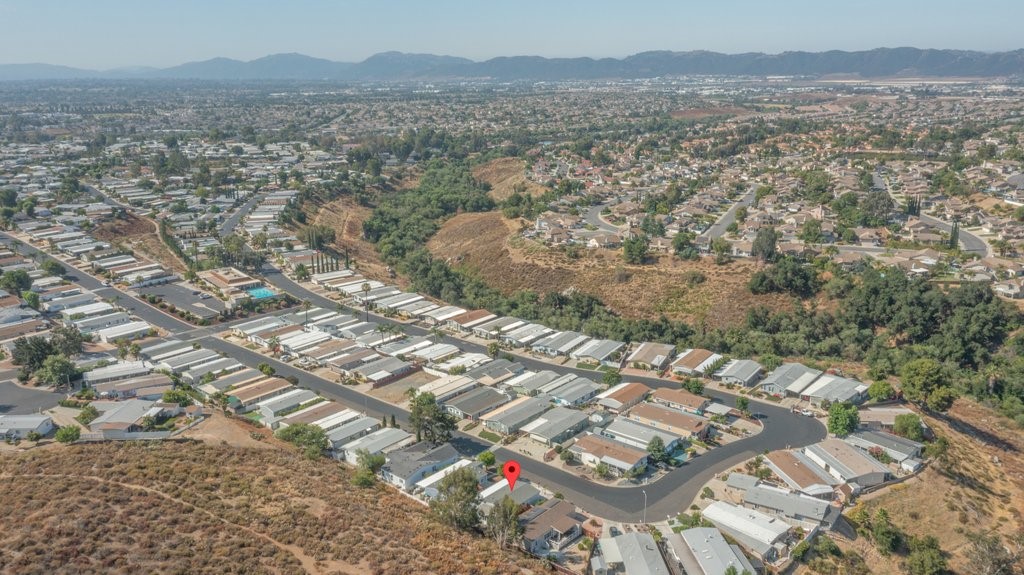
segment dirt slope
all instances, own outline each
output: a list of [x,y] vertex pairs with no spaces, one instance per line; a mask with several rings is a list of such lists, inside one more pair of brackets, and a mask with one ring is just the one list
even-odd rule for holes
[[525,162],[516,158],[500,158],[475,167],[472,171],[473,177],[492,186],[490,196],[497,201],[503,200],[511,195],[517,185],[531,195],[538,196],[544,193],[545,187],[528,180],[525,176]]
[[[623,265],[619,251],[581,249],[582,257],[573,261],[558,249],[552,249],[521,238],[517,232],[525,222],[504,219],[498,212],[461,214],[449,220],[427,245],[432,253],[479,276],[490,285],[507,293],[520,289],[532,289],[539,292],[560,291],[574,287],[599,298],[612,309],[625,317],[656,319],[661,315],[711,326],[733,325],[745,320],[746,311],[755,305],[765,305],[775,309],[787,309],[792,305],[789,297],[777,295],[753,296],[745,286],[757,265],[743,260],[719,267],[709,259],[689,263],[664,255],[656,265],[634,266]],[[695,273],[703,274],[705,281],[691,285],[688,280]]]
[[127,214],[124,218],[110,220],[98,225],[92,232],[94,238],[116,244],[122,244],[161,264],[166,268],[179,272],[184,272],[186,268],[185,264],[161,241],[155,223],[147,218],[142,218],[132,214]]
[[59,446],[0,457],[0,477],[6,486],[0,493],[0,573],[274,573],[278,574],[323,573],[529,573],[540,565],[515,553],[498,551],[490,540],[474,537],[440,526],[427,517],[426,508],[387,489],[358,489],[349,484],[350,473],[331,461],[307,461],[292,450],[263,450],[169,442],[158,444],[110,444]]

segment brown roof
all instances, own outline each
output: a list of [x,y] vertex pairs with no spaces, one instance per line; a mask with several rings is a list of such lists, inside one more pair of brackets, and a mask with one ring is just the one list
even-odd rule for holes
[[447,320],[460,325],[464,325],[480,319],[495,315],[485,309],[478,309],[465,312]]
[[550,499],[541,506],[542,511],[534,517],[525,523],[524,537],[529,540],[535,540],[543,538],[552,529],[561,534],[567,533],[582,522],[577,516],[574,505],[561,499]]
[[648,403],[642,403],[632,408],[629,413],[630,418],[645,424],[657,424],[652,426],[666,429],[670,431],[683,431],[691,433],[700,433],[705,427],[706,423],[704,419],[685,413]]
[[672,366],[678,366],[693,370],[694,370],[705,361],[712,356],[714,352],[704,349],[693,349],[673,362]]
[[599,458],[606,456],[610,457],[628,464],[632,464],[642,459],[647,456],[646,452],[636,449],[630,447],[610,439],[594,434],[581,437],[575,442],[574,446]]
[[240,402],[245,403],[254,399],[260,398],[264,395],[276,392],[292,385],[290,382],[281,378],[271,378],[239,388],[229,393],[229,396],[234,397]]
[[301,423],[311,423],[346,410],[347,408],[341,404],[330,401],[324,401],[316,407],[306,412],[286,418],[283,422],[289,425]]
[[709,400],[686,390],[681,389],[659,388],[653,392],[652,399],[685,406],[695,410],[703,407]]
[[629,403],[634,400],[645,395],[651,391],[651,388],[639,382],[632,382],[627,384],[620,389],[608,395],[607,398],[616,400],[624,404]]
[[765,457],[770,462],[790,479],[800,488],[806,488],[823,483],[822,479],[801,461],[795,457],[791,451],[787,450],[779,450],[768,453]]

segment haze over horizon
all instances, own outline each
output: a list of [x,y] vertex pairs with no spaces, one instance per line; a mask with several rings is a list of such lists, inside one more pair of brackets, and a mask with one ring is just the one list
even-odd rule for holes
[[726,53],[846,50],[850,51],[902,46],[999,52],[1021,48],[1016,24],[1024,15],[1024,3],[1001,0],[986,1],[985,9],[963,11],[961,3],[950,0],[889,2],[868,0],[855,6],[834,5],[823,11],[820,3],[804,0],[769,3],[747,0],[700,4],[655,0],[625,4],[601,0],[586,2],[571,0],[550,5],[538,0],[526,0],[513,4],[475,5],[454,0],[424,3],[393,0],[356,0],[342,4],[319,0],[297,0],[284,4],[260,0],[225,0],[214,4],[193,0],[144,6],[125,0],[95,0],[87,3],[64,0],[0,0],[0,19],[12,24],[0,38],[0,64],[43,63],[99,70],[140,66],[162,67],[219,57],[250,60],[272,54],[293,52],[341,62],[359,62],[376,53],[394,51],[458,56],[480,61],[499,56],[520,56],[618,58],[649,50],[705,50]]

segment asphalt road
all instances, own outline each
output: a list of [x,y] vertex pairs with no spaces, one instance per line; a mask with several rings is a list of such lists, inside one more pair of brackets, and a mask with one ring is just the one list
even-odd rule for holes
[[[643,514],[643,491],[647,492],[647,517],[658,518],[663,514],[678,514],[695,496],[708,479],[742,461],[764,451],[808,445],[822,440],[826,435],[825,427],[816,419],[792,413],[788,409],[755,401],[752,408],[763,416],[764,428],[761,433],[712,450],[646,486],[613,487],[600,485],[552,466],[524,457],[519,459],[525,477],[534,479],[591,513],[617,521],[639,522]],[[404,422],[406,414],[390,404],[363,395],[345,387],[317,378],[306,372],[281,364],[292,371],[286,372],[279,368],[278,373],[297,376],[306,385],[328,397],[332,396],[354,407],[361,405],[375,416],[397,413]],[[296,297],[328,309],[334,309],[336,302],[299,286],[279,272],[264,269],[268,282]],[[517,355],[516,360],[532,371],[548,369],[562,373],[571,372],[592,379],[601,372],[560,366]],[[475,437],[464,435],[459,438],[460,451],[468,455],[473,455],[491,446]],[[630,381],[638,381],[652,387],[677,387],[678,383],[654,378],[630,377]],[[735,396],[709,390],[708,395],[726,405],[734,405]],[[469,352],[486,353],[485,346],[460,339],[459,346]],[[401,324],[408,335],[429,335],[428,330],[415,325]],[[246,350],[248,358],[232,351],[233,356],[256,362],[268,361],[268,357]],[[494,450],[500,461],[518,457],[514,452],[504,448]],[[235,349],[244,349],[225,342],[217,342]],[[389,320],[376,316],[373,321],[384,322]],[[210,343],[210,349],[224,350]]]
[[12,381],[0,381],[0,414],[17,414],[21,415],[35,413],[52,408],[58,404],[59,400],[63,398],[64,394],[45,390],[25,388],[17,385]]
[[601,211],[608,206],[604,204],[600,204],[595,206],[591,206],[584,214],[584,221],[588,224],[593,226],[604,232],[617,233],[622,230],[621,229],[603,220],[600,216]]
[[755,190],[752,189],[738,201],[710,227],[701,235],[714,239],[723,236],[726,232],[727,228],[736,220],[736,213],[739,207],[749,207],[754,201],[756,194]]
[[233,232],[243,217],[249,213],[263,196],[259,194],[253,194],[252,197],[241,206],[229,217],[223,222],[220,228],[220,234],[222,237]]

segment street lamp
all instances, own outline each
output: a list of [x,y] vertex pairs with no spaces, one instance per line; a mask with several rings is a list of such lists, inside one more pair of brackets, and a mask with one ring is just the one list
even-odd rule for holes
[[646,491],[642,489],[641,491],[644,497],[643,519],[642,523],[646,524],[646,516],[647,500],[647,496]]

